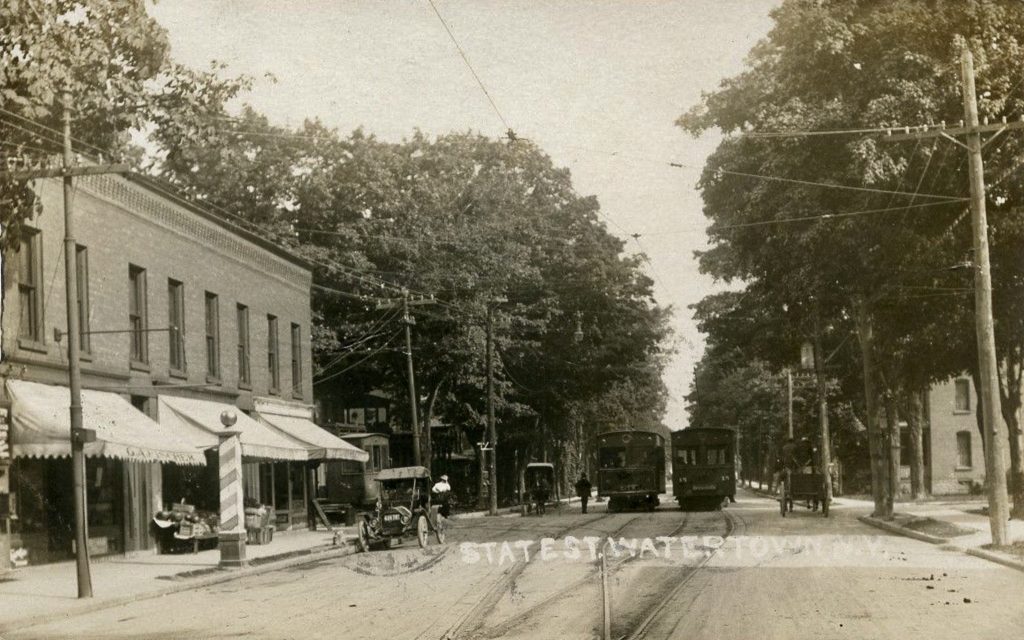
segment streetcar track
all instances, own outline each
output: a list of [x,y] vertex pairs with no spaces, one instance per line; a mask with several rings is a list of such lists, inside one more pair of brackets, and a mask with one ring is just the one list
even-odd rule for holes
[[[690,568],[689,572],[659,601],[650,609],[647,616],[630,632],[619,636],[620,640],[640,640],[645,637],[649,628],[659,618],[666,608],[680,593],[689,582],[697,575],[699,571],[707,565],[724,546],[724,544],[715,549],[694,566]],[[727,525],[727,533],[722,537],[723,541],[733,535],[738,522],[745,530],[746,526],[745,520],[727,511],[723,510]],[[673,626],[671,632],[665,637],[672,637],[678,627],[682,622],[683,618],[679,618]]]
[[[450,640],[458,637],[466,631],[475,631],[480,625],[480,620],[484,613],[496,604],[514,582],[525,570],[530,563],[519,561],[510,567],[485,591],[483,595],[469,610],[447,629],[441,637],[444,640]],[[587,526],[618,514],[606,513],[597,516],[583,523],[574,523],[561,529],[551,536],[556,539],[560,538],[583,525]],[[520,528],[513,527],[500,532],[506,533]],[[421,638],[428,632],[429,628],[416,638]],[[476,589],[475,585],[468,590],[467,594]]]
[[[600,572],[600,567],[595,566],[584,576],[578,579],[569,585],[553,593],[526,609],[515,613],[517,620],[508,620],[483,630],[487,637],[499,637],[521,625],[525,619],[547,607],[566,596],[576,589],[588,583],[594,576]],[[639,559],[639,554],[627,556],[608,566],[609,573],[616,571],[631,561]],[[683,521],[668,536],[673,537],[677,535],[689,524],[690,512],[684,512]],[[638,519],[637,517],[631,520],[614,532],[608,534],[607,538],[613,538],[617,536],[628,526]]]

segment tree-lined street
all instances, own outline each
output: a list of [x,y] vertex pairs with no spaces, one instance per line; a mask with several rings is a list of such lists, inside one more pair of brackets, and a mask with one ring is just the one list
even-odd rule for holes
[[[615,637],[680,638],[904,637],[909,627],[924,638],[962,638],[964,621],[970,620],[972,638],[1002,638],[1006,625],[1024,624],[1024,606],[1018,597],[1023,579],[1019,572],[867,527],[852,517],[857,510],[839,505],[828,520],[802,508],[792,517],[780,519],[775,502],[745,491],[726,511],[685,514],[663,505],[657,512],[607,514],[600,505],[585,516],[570,505],[545,518],[478,518],[454,521],[448,544],[421,551],[411,540],[400,548],[350,556],[146,601],[9,634],[7,638],[172,638],[183,634],[209,638],[249,636],[331,638],[339,635],[398,639],[455,637],[474,638],[600,638],[602,612],[600,579],[585,538],[638,541],[633,558],[625,547],[618,558],[609,550],[612,627]],[[564,545],[568,535],[579,539],[579,559]],[[548,559],[541,558],[541,539],[552,537]],[[514,557],[502,556],[502,544],[508,542]],[[462,543],[475,543],[474,552],[460,550]],[[491,543],[492,562],[487,561],[486,543]],[[644,538],[654,545],[640,553]]]

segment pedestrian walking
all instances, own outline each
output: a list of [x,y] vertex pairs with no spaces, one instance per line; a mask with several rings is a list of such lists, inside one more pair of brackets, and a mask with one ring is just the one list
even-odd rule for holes
[[592,485],[588,479],[586,473],[581,473],[579,480],[576,482],[575,487],[577,493],[581,500],[582,513],[586,515],[588,502],[591,494]]

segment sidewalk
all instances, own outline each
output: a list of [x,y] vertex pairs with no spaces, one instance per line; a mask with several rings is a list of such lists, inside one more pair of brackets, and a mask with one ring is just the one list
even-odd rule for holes
[[[952,496],[947,499],[938,499],[926,502],[896,502],[894,520],[886,521],[866,515],[859,517],[862,522],[888,531],[938,545],[947,550],[962,552],[1013,568],[1024,571],[1024,556],[999,550],[987,549],[991,542],[989,516],[971,512],[984,507],[987,503],[974,499],[966,499]],[[1009,540],[1014,541],[1024,541],[1024,521],[1011,519],[1008,523]],[[843,503],[870,513],[874,506],[872,501],[843,498]]]
[[354,528],[341,528],[343,533],[341,545],[333,546],[333,534],[327,530],[282,532],[276,533],[272,542],[265,545],[247,545],[246,553],[250,568],[237,570],[218,569],[219,551],[215,549],[191,553],[157,555],[153,552],[141,552],[133,557],[115,556],[92,559],[91,572],[94,598],[81,600],[77,598],[76,568],[73,561],[20,568],[0,575],[0,633],[44,620],[78,614],[115,606],[128,602],[145,599],[305,563],[313,560],[344,555],[354,552]]

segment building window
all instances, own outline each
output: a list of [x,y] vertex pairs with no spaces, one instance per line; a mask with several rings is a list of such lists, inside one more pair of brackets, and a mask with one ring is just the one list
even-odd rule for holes
[[961,431],[956,433],[957,447],[957,466],[960,468],[972,468],[972,457],[971,434],[969,431]]
[[293,397],[302,397],[303,393],[301,351],[301,329],[299,324],[291,323],[291,367],[292,393]]
[[276,392],[280,387],[279,355],[278,340],[278,320],[276,316],[267,315],[268,329],[268,341],[267,345],[268,365],[268,370],[270,377],[270,391]]
[[238,379],[240,385],[251,385],[250,366],[249,318],[249,310],[247,306],[238,304],[236,308],[237,330]]
[[134,265],[129,265],[129,316],[130,338],[130,361],[137,363],[148,364],[147,313],[147,303],[146,270]]
[[966,379],[957,379],[955,382],[955,400],[954,409],[959,412],[969,412],[971,408],[970,380]]
[[219,300],[216,294],[205,292],[205,320],[206,342],[207,376],[211,378],[220,379],[219,342]]
[[42,272],[41,231],[26,229],[18,251],[18,285],[20,304],[20,316],[19,337],[32,341],[43,342]]
[[175,372],[184,373],[187,369],[185,355],[184,332],[185,324],[184,301],[184,284],[178,281],[169,278],[168,283],[168,311],[169,333],[169,361],[170,369]]
[[80,340],[80,351],[87,353],[91,351],[91,346],[89,322],[89,316],[88,255],[86,246],[76,245],[76,272],[77,306]]

